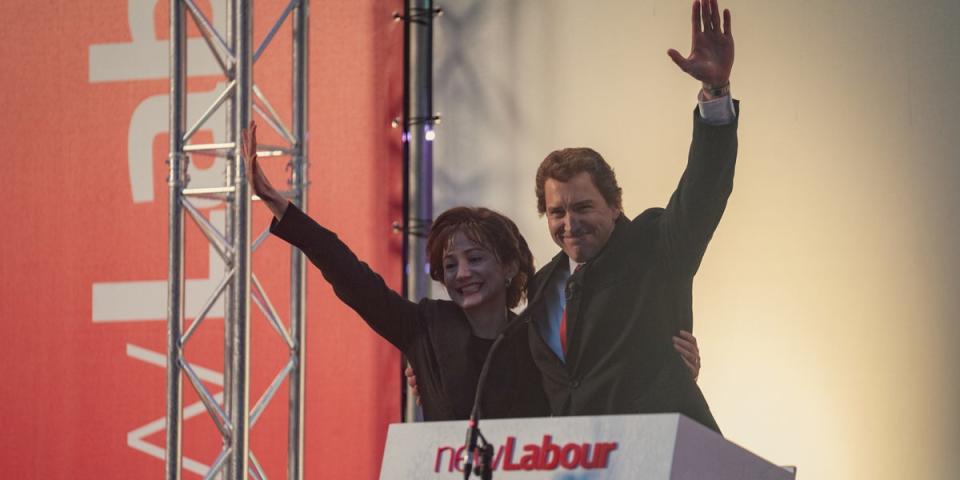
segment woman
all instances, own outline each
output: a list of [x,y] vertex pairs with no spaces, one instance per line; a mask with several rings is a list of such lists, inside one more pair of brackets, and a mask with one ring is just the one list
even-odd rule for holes
[[[482,364],[494,339],[516,316],[510,310],[518,305],[525,295],[527,283],[534,273],[532,254],[515,224],[505,216],[485,208],[456,207],[442,213],[432,224],[427,243],[431,278],[444,284],[451,301],[424,299],[415,304],[393,291],[332,232],[316,223],[274,189],[260,168],[256,156],[256,126],[253,122],[244,133],[242,147],[251,186],[275,217],[271,224],[271,232],[300,249],[321,272],[339,298],[356,311],[374,330],[404,353],[417,373],[416,388],[426,421],[464,419],[469,417]],[[541,386],[540,375],[530,355],[526,327],[512,330],[493,358],[481,409],[485,418],[542,416],[549,414],[549,407]],[[694,357],[678,348],[689,368],[694,361],[699,371],[698,351],[693,343]]]

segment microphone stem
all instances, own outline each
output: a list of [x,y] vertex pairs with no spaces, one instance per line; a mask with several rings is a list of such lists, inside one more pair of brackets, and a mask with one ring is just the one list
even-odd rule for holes
[[[473,453],[477,446],[477,436],[483,438],[479,428],[479,421],[481,416],[480,401],[490,367],[492,359],[497,349],[507,335],[509,328],[505,328],[496,338],[490,348],[485,359],[478,379],[474,402],[471,412],[467,434],[465,451],[467,458],[464,468],[464,479],[468,480],[473,468]],[[489,469],[490,465],[484,465],[484,468]],[[484,437],[483,442],[487,443]]]

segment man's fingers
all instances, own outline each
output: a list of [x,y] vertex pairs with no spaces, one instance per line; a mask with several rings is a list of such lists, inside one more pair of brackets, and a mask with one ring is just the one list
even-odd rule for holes
[[422,405],[421,398],[418,389],[415,385],[411,385],[411,391],[415,399],[418,406]]
[[709,0],[710,4],[710,19],[711,27],[716,33],[720,33],[720,18],[719,9],[718,5],[717,0]]
[[693,345],[680,339],[674,338],[674,348],[682,355],[680,356],[696,359],[699,355],[693,347]]
[[709,33],[713,28],[711,22],[712,20],[710,12],[711,0],[701,0],[701,11],[700,11],[702,26],[702,32]]
[[699,367],[693,365],[684,359],[684,363],[689,372],[690,375],[693,381],[696,382],[699,376]]
[[416,382],[416,377],[413,370],[411,366],[407,366],[404,371],[404,375],[406,376],[407,382],[416,401],[416,405],[421,406],[422,404],[421,398],[418,389]]
[[683,330],[681,330],[678,335],[681,338],[690,342],[695,345],[697,344],[697,340],[696,339],[690,332]]
[[731,27],[731,15],[729,10],[725,9],[723,13],[723,33],[728,36],[732,34]]
[[694,342],[689,339],[689,337],[677,336],[672,336],[673,340],[675,344],[678,344],[686,346],[690,348],[692,348],[695,344]]
[[412,388],[415,395],[418,395],[417,388],[416,377],[413,370],[411,366],[407,366],[404,371],[404,375],[405,375],[408,385]]
[[701,20],[701,2],[698,0],[694,0],[692,8],[692,30],[694,34],[702,33],[703,32]]
[[708,33],[713,30],[711,13],[710,12],[711,4],[711,0],[701,0],[701,13],[700,11],[702,26],[702,32]]
[[667,53],[677,66],[682,70],[686,72],[687,71],[688,62],[684,56],[674,49],[669,49]]

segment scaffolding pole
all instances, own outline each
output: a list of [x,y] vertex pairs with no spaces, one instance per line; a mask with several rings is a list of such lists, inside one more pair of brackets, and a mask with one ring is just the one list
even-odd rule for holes
[[229,184],[234,188],[234,194],[227,217],[227,222],[231,225],[229,238],[233,246],[233,255],[231,265],[234,274],[230,283],[226,319],[231,326],[229,336],[231,382],[225,385],[227,394],[231,433],[225,446],[229,451],[228,471],[232,478],[246,479],[248,475],[249,453],[249,389],[250,369],[249,356],[250,334],[250,278],[251,274],[250,221],[250,196],[246,177],[246,166],[242,160],[240,132],[248,126],[251,117],[252,61],[252,16],[250,0],[230,0],[228,14],[232,22],[231,46],[235,56],[233,67],[234,92],[231,100],[232,108],[228,140],[234,143],[233,153],[227,160],[231,164]]
[[[404,23],[404,89],[403,142],[404,170],[404,274],[403,289],[407,298],[416,302],[430,294],[430,279],[427,268],[426,239],[433,219],[432,144],[434,137],[434,126],[438,118],[433,112],[432,97],[432,46],[434,17],[441,12],[433,7],[433,0],[407,0],[402,18]],[[406,387],[403,421],[409,422],[418,420],[416,403],[410,388]]]
[[186,47],[185,8],[179,0],[170,0],[170,53],[169,57],[170,79],[169,108],[169,156],[167,161],[169,165],[168,184],[169,188],[168,251],[168,300],[167,307],[168,329],[167,370],[166,389],[167,393],[165,469],[167,479],[179,479],[182,463],[182,445],[181,430],[183,414],[182,409],[182,378],[179,362],[182,346],[180,340],[184,314],[184,254],[183,207],[180,201],[185,184],[186,156],[183,152],[182,135],[185,129],[186,109]]
[[[289,378],[289,416],[288,441],[290,448],[288,458],[288,478],[303,480],[304,431],[305,355],[306,335],[305,327],[306,263],[304,255],[297,249],[291,249],[290,263],[291,327],[296,343],[296,360]],[[293,61],[294,65],[293,86],[293,135],[296,141],[293,146],[294,153],[291,159],[291,176],[292,200],[302,211],[307,212],[308,172],[307,146],[308,122],[308,23],[309,13],[307,0],[299,0],[293,15]]]
[[[259,151],[260,157],[289,156],[291,172],[289,197],[306,212],[307,168],[307,64],[308,0],[291,0],[258,46],[253,43],[252,0],[228,0],[226,36],[217,30],[193,0],[171,0],[170,70],[169,239],[166,479],[180,480],[182,468],[183,378],[193,387],[222,438],[222,448],[203,478],[264,479],[268,476],[250,448],[250,431],[285,380],[289,386],[287,479],[303,479],[305,264],[302,253],[291,247],[290,302],[289,328],[285,326],[251,267],[251,257],[259,242],[251,242],[251,198],[240,148],[241,133],[255,114],[290,144]],[[185,332],[184,248],[184,212],[193,220],[227,265],[225,275]],[[187,94],[186,19],[188,14],[197,26],[227,81],[223,91],[193,126],[187,129]],[[292,23],[292,119],[285,123],[253,80],[253,66],[286,20]],[[224,301],[224,394],[221,402],[203,384],[184,354],[185,346],[218,299]],[[255,404],[251,404],[250,366],[251,303],[255,304],[289,349],[289,359]],[[189,159],[192,154],[218,155],[226,160],[224,186],[189,189]],[[227,117],[227,137],[223,143],[193,144],[189,139],[222,107]],[[192,196],[221,199],[226,205],[226,225],[221,233],[189,200]]]

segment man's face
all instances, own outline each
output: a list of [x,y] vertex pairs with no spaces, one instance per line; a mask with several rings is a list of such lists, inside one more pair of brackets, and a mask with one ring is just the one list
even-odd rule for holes
[[544,188],[547,220],[550,232],[553,239],[571,259],[579,263],[591,260],[603,247],[609,239],[617,219],[620,214],[620,210],[609,205],[594,184],[589,173],[581,172],[565,183],[549,177],[545,182]]

